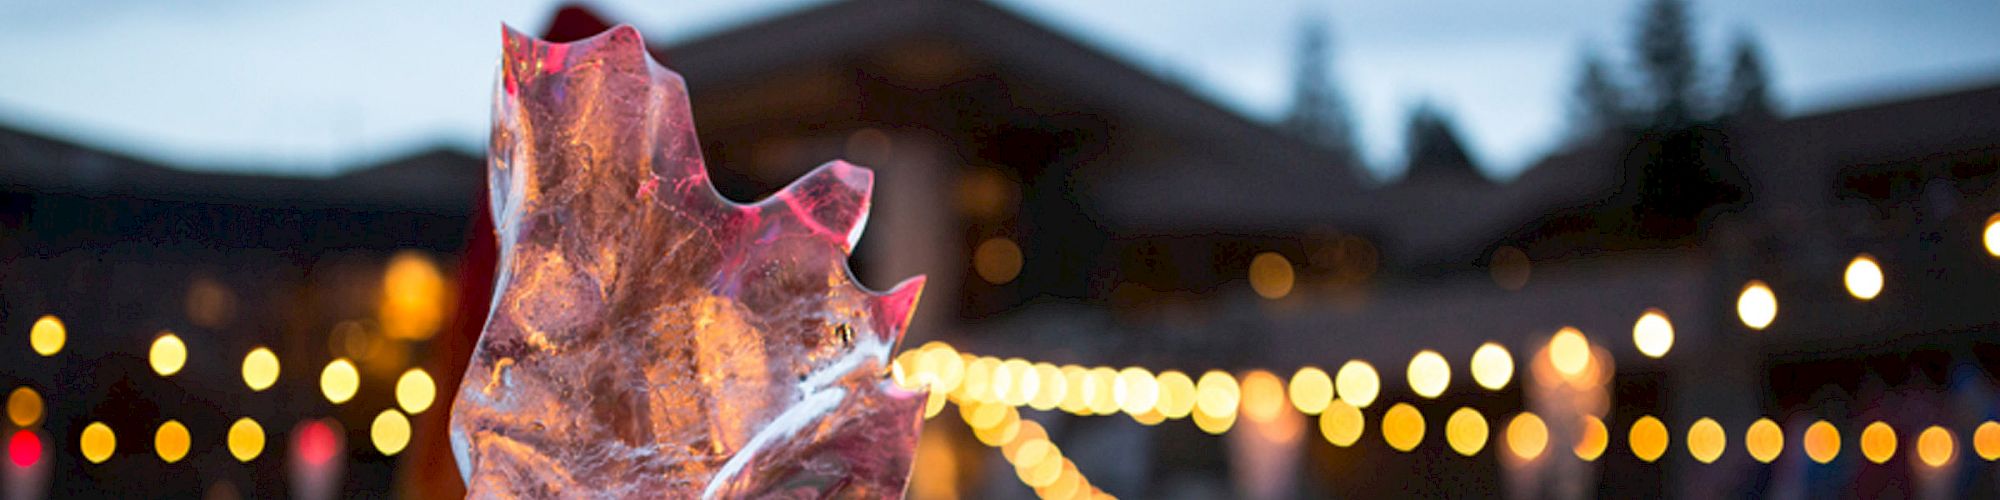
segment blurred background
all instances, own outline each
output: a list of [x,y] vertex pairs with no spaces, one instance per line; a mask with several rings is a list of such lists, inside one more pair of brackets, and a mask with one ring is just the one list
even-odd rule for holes
[[[824,161],[842,158],[877,169],[876,208],[852,264],[865,283],[882,288],[914,273],[931,277],[906,347],[940,340],[964,352],[1037,362],[1233,374],[1244,413],[1220,430],[1182,420],[1023,410],[1098,489],[1135,498],[1742,496],[2000,496],[2000,431],[1977,432],[2000,408],[2000,29],[2000,3],[1966,0],[1495,2],[895,0],[727,2],[202,2],[12,2],[0,11],[0,276],[0,390],[8,391],[6,493],[12,497],[448,497],[463,494],[445,433],[451,395],[484,317],[495,254],[484,198],[484,151],[501,24],[564,41],[623,23],[639,27],[660,60],[686,78],[703,147],[719,190],[738,201],[760,198]],[[926,425],[911,495],[922,498],[1031,496],[1022,475],[948,409]],[[1308,365],[1332,373],[1352,359],[1380,371],[1365,433],[1345,446],[1284,381]],[[1377,423],[1391,403],[1410,403],[1431,435],[1408,452],[1386,442]],[[1784,453],[1769,461],[1744,452],[1743,430],[1761,417],[1780,425]],[[1727,428],[1727,453],[1704,457],[1681,437],[1702,417]],[[1446,418],[1462,407],[1479,412],[1482,450],[1462,457]],[[1523,453],[1507,427],[1515,414],[1540,414],[1547,452]],[[1647,415],[1663,420],[1672,438],[1657,459],[1633,451]],[[1808,459],[1811,422],[1838,427],[1832,459]],[[1874,461],[1862,427],[1877,420],[1894,429],[1890,457]],[[1512,354],[1499,372],[1466,361],[1487,343]],[[1566,326],[1588,339],[1585,350],[1550,343]],[[1917,430],[1946,429],[1943,459]],[[1607,430],[1608,451],[1573,447]],[[1440,383],[1423,350],[1449,360]]]

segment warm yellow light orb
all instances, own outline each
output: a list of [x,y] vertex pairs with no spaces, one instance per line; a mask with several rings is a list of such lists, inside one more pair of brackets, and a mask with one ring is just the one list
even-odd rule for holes
[[9,419],[16,427],[25,428],[32,426],[40,421],[44,412],[44,402],[38,393],[31,388],[22,385],[10,392],[7,401],[7,410]]
[[1878,296],[1884,285],[1884,278],[1883,271],[1874,257],[1868,254],[1864,253],[1853,258],[1844,272],[1844,282],[1849,293],[1854,297],[1861,300],[1871,300]]
[[991,388],[994,372],[999,364],[998,360],[987,357],[975,357],[969,362],[965,363],[965,370],[960,386],[955,390],[961,399],[982,402],[992,402]]
[[1094,385],[1094,396],[1091,400],[1090,408],[1093,413],[1099,415],[1108,415],[1118,412],[1121,406],[1120,402],[1115,398],[1116,394],[1115,388],[1118,377],[1118,372],[1108,367],[1097,367],[1090,370],[1090,379]]
[[80,451],[86,460],[92,463],[102,463],[109,459],[116,448],[116,435],[108,426],[101,422],[91,422],[81,433],[79,444]]
[[1425,433],[1425,424],[1421,413],[1414,407],[1406,403],[1395,403],[1382,417],[1382,431],[1385,441],[1394,449],[1404,452],[1410,451],[1420,444]]
[[1784,438],[1781,428],[1769,418],[1760,418],[1751,425],[1746,432],[1744,438],[1746,451],[1756,460],[1761,463],[1771,463],[1782,453]]
[[1229,417],[1232,421],[1238,410],[1241,394],[1237,381],[1228,373],[1217,370],[1210,370],[1202,375],[1197,382],[1197,411],[1214,417]]
[[58,317],[51,315],[46,315],[39,318],[31,327],[30,338],[31,346],[35,352],[45,357],[52,356],[60,352],[66,342],[66,327]]
[[342,404],[353,398],[358,391],[359,375],[357,370],[353,363],[345,358],[338,358],[326,365],[322,372],[320,379],[320,385],[323,394],[327,400],[335,404]]
[[1406,373],[1409,384],[1415,393],[1424,398],[1435,398],[1440,395],[1448,388],[1451,374],[1448,363],[1443,356],[1433,350],[1423,350],[1416,354],[1409,363]]
[[1150,371],[1139,367],[1127,367],[1119,372],[1114,389],[1114,399],[1120,400],[1120,409],[1130,415],[1140,415],[1155,409],[1159,399],[1158,381]]
[[1186,374],[1175,370],[1170,370],[1161,374],[1157,378],[1161,396],[1158,406],[1162,416],[1174,419],[1185,418],[1193,409],[1197,402],[1197,392],[1195,384]]
[[1712,463],[1719,458],[1721,454],[1726,448],[1727,443],[1726,432],[1716,421],[1710,418],[1703,417],[1691,425],[1685,439],[1689,454],[1696,460],[1705,464]]
[[1455,411],[1446,421],[1446,437],[1448,445],[1458,454],[1469,457],[1474,455],[1483,449],[1487,441],[1489,433],[1488,423],[1478,411],[1468,407],[1464,407]]
[[186,456],[191,445],[191,439],[188,429],[182,424],[175,420],[169,420],[158,427],[155,434],[155,447],[156,455],[163,461],[167,463],[176,463]]
[[1938,426],[1931,426],[1922,431],[1918,438],[1916,450],[1918,458],[1925,464],[1934,467],[1942,467],[1952,459],[1955,452],[1956,444],[1952,434],[1947,430]]
[[1526,460],[1534,460],[1541,456],[1548,444],[1549,434],[1545,422],[1538,416],[1530,412],[1522,412],[1509,422],[1506,433],[1509,448],[1516,456]]
[[1882,421],[1876,421],[1865,427],[1861,435],[1860,442],[1861,450],[1865,458],[1874,463],[1880,464],[1884,463],[1893,457],[1897,446],[1897,438],[1892,427]]
[[1257,422],[1270,422],[1276,420],[1288,405],[1285,399],[1285,383],[1271,372],[1259,369],[1245,373],[1240,387],[1241,395],[1240,407],[1242,414]]
[[1335,377],[1336,394],[1339,399],[1360,408],[1365,408],[1372,404],[1378,395],[1380,382],[1378,374],[1368,362],[1357,360],[1349,360],[1337,371]]
[[965,372],[964,362],[960,354],[952,347],[941,342],[928,343],[920,355],[918,365],[928,369],[931,376],[932,391],[950,393],[962,382]]
[[155,372],[162,376],[170,376],[175,374],[183,368],[187,359],[186,345],[179,337],[171,332],[164,331],[152,342],[149,354],[149,361]]
[[1289,294],[1293,287],[1295,278],[1292,264],[1283,255],[1273,252],[1263,252],[1254,257],[1249,270],[1249,278],[1254,291],[1259,295],[1267,299],[1279,299]]
[[226,439],[228,449],[232,456],[241,462],[248,462],[256,458],[261,454],[266,442],[266,437],[261,425],[251,418],[240,418],[229,428]]
[[1737,303],[1737,310],[1740,320],[1747,326],[1755,330],[1762,330],[1768,327],[1774,320],[1778,312],[1778,303],[1774,293],[1768,285],[1758,280],[1752,280],[1745,285],[1740,294]]
[[1974,450],[1981,458],[1989,462],[2000,458],[2000,424],[1992,421],[1987,421],[1977,427],[1974,436]]
[[1572,327],[1563,327],[1551,338],[1548,349],[1551,363],[1559,373],[1567,377],[1574,377],[1581,374],[1588,368],[1591,355],[1589,342],[1582,332]]
[[1213,435],[1220,435],[1232,428],[1238,415],[1233,411],[1224,416],[1211,415],[1197,407],[1191,414],[1192,419],[1200,430]]
[[[1028,403],[1030,407],[1040,411],[1048,411],[1057,407],[1068,393],[1068,384],[1063,372],[1053,364],[1042,362],[1033,365],[1033,369],[1039,382],[1038,389]],[[955,355],[951,358],[956,359]]]
[[1318,367],[1306,366],[1296,371],[1289,381],[1288,396],[1295,408],[1306,415],[1319,415],[1332,400],[1334,392],[1332,378]]
[[391,338],[406,340],[423,340],[431,338],[443,325],[448,316],[449,288],[442,272],[431,257],[419,251],[406,250],[394,254],[385,268],[382,285],[382,301],[378,309],[378,320],[383,334]]
[[411,368],[399,377],[395,389],[397,402],[403,410],[409,414],[419,414],[428,409],[434,401],[436,394],[435,382],[429,374],[421,368]]
[[1982,239],[1986,250],[1989,255],[2000,259],[2000,213],[1995,213],[1988,218],[1984,227]]
[[261,391],[273,386],[280,373],[280,361],[270,349],[260,346],[249,352],[244,358],[241,371],[242,377],[247,386],[254,391]]
[[974,265],[976,273],[984,280],[993,284],[1005,284],[1015,279],[1023,267],[1023,254],[1016,242],[1004,237],[996,237],[984,241],[974,251]]
[[1572,450],[1579,459],[1586,461],[1593,461],[1600,457],[1607,448],[1609,438],[1608,429],[1602,419],[1593,415],[1583,415],[1582,420],[1582,433]]
[[[1089,407],[1086,393],[1090,391],[1086,377],[1088,370],[1076,365],[1065,365],[1059,368],[1066,387],[1065,392],[1057,407],[1063,411],[1080,415],[1088,411]],[[1191,398],[1188,404],[1192,405]]]
[[1651,358],[1662,358],[1671,348],[1675,339],[1675,335],[1672,324],[1664,312],[1657,309],[1648,309],[1637,320],[1633,328],[1633,338],[1635,346],[1644,355]]
[[1365,418],[1359,409],[1343,400],[1334,400],[1321,412],[1319,426],[1323,435],[1328,442],[1340,447],[1347,447],[1353,445],[1365,430]]
[[370,429],[371,440],[378,451],[387,456],[393,456],[401,451],[408,445],[411,438],[411,426],[407,417],[402,413],[394,409],[383,410],[374,420]]
[[1480,386],[1489,390],[1498,390],[1504,388],[1509,382],[1514,373],[1515,366],[1511,355],[1505,347],[1497,343],[1487,342],[1475,350],[1470,362],[1473,379]]
[[1815,462],[1822,464],[1828,463],[1837,457],[1841,444],[1839,432],[1831,423],[1821,420],[1814,423],[1809,426],[1803,438],[1803,448],[1809,458]]
[[1669,443],[1669,435],[1666,427],[1660,420],[1647,414],[1635,422],[1630,429],[1628,440],[1632,451],[1635,456],[1646,462],[1654,462],[1663,455]]
[[[1000,391],[1001,385],[996,383],[996,394],[1005,403],[1014,406],[1022,406],[1032,399],[1033,395],[1040,390],[1040,382],[1038,374],[1031,363],[1022,358],[1010,358],[1001,362],[1001,367],[1006,375],[1008,381],[1005,385],[1004,392]],[[999,380],[1000,371],[996,371],[996,382]]]

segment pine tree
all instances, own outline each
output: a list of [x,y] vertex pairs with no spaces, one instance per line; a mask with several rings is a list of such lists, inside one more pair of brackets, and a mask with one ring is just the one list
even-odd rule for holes
[[1412,110],[1406,130],[1407,177],[1468,174],[1478,175],[1477,168],[1466,151],[1449,116],[1443,111],[1429,102],[1423,102]]
[[1697,73],[1700,67],[1691,34],[1687,5],[1684,0],[1650,0],[1641,13],[1635,47],[1640,72],[1643,76],[1652,124],[1658,127],[1683,127],[1692,120],[1700,105],[1696,92],[1698,88]]
[[1616,82],[1601,57],[1593,50],[1586,50],[1582,56],[1581,69],[1574,91],[1575,100],[1572,105],[1573,132],[1578,140],[1592,140],[1602,134],[1618,131],[1631,125],[1633,121],[1627,91]]
[[1724,119],[1734,121],[1769,119],[1775,115],[1775,108],[1770,95],[1770,86],[1760,46],[1748,33],[1739,33],[1732,49],[1733,53],[1729,79],[1721,97]]
[[1358,163],[1352,128],[1344,100],[1336,88],[1331,71],[1331,51],[1328,29],[1323,19],[1303,23],[1296,57],[1294,95],[1291,109],[1282,126],[1289,133],[1327,149],[1338,158],[1351,164]]

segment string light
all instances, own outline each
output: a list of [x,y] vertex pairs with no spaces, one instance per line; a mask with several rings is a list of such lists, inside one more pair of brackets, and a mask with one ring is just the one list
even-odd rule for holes
[[321,373],[320,384],[323,394],[327,400],[335,404],[341,404],[351,399],[358,392],[359,375],[353,363],[345,358],[338,358],[327,364]]
[[1322,370],[1313,366],[1305,366],[1296,371],[1290,380],[1288,388],[1288,396],[1295,408],[1305,415],[1319,415],[1332,400],[1334,392],[1333,380]]
[[1336,373],[1335,378],[1336,396],[1358,408],[1366,408],[1373,403],[1379,392],[1379,377],[1373,366],[1363,360],[1349,360]]
[[1263,370],[1253,370],[1244,375],[1240,389],[1241,398],[1240,406],[1242,414],[1257,422],[1270,422],[1276,420],[1288,406],[1285,400],[1285,387],[1283,382],[1271,372]]
[[1561,375],[1572,378],[1582,374],[1589,365],[1591,355],[1589,342],[1582,332],[1572,327],[1563,327],[1551,339],[1548,347],[1551,363]]
[[436,393],[435,382],[423,368],[411,368],[400,376],[395,387],[396,398],[400,407],[409,414],[413,415],[422,413],[433,404]]
[[1821,419],[1810,425],[1805,433],[1803,447],[1809,458],[1815,462],[1825,464],[1836,458],[1841,447],[1839,432],[1832,424]]
[[1123,397],[1113,397],[1121,400],[1120,409],[1130,415],[1137,416],[1154,410],[1159,398],[1158,384],[1152,373],[1143,368],[1135,367],[1127,367],[1119,372],[1114,389],[1114,393]]
[[1649,414],[1635,421],[1630,430],[1628,440],[1634,456],[1648,463],[1655,461],[1663,455],[1668,445],[1669,439],[1668,432],[1663,422]]
[[261,454],[266,442],[265,434],[260,424],[253,419],[245,417],[237,420],[228,430],[226,438],[228,450],[232,456],[241,462],[248,462],[255,459]]
[[1440,395],[1448,388],[1450,379],[1450,368],[1444,357],[1435,351],[1424,350],[1417,353],[1409,363],[1406,374],[1412,390],[1418,395],[1427,399],[1433,399]]
[[162,331],[152,343],[149,353],[149,362],[155,372],[162,376],[170,376],[175,374],[183,368],[187,358],[186,344],[176,335],[168,331]]
[[1194,382],[1186,374],[1176,370],[1170,370],[1160,374],[1157,380],[1161,397],[1158,405],[1161,415],[1167,418],[1178,419],[1187,417],[1197,404],[1197,389]]
[[370,432],[371,441],[379,452],[386,456],[394,456],[404,449],[408,444],[411,438],[411,426],[407,416],[393,408],[381,411],[371,423]]
[[1512,378],[1515,368],[1511,355],[1505,347],[1493,342],[1486,342],[1476,349],[1470,361],[1473,379],[1478,385],[1489,390],[1499,390],[1505,387]]
[[1651,358],[1662,358],[1671,348],[1675,339],[1675,335],[1671,322],[1664,312],[1657,309],[1648,309],[1637,320],[1633,328],[1633,337],[1635,346],[1644,355]]
[[1843,278],[1847,290],[1853,297],[1865,301],[1874,299],[1881,291],[1884,285],[1884,279],[1883,272],[1875,258],[1869,254],[1863,253],[1853,258],[1845,270]]
[[1778,303],[1772,290],[1764,282],[1757,280],[1751,280],[1743,287],[1737,302],[1737,309],[1740,320],[1747,326],[1754,330],[1762,330],[1768,327],[1774,320],[1778,312]]
[[1122,406],[1117,399],[1115,388],[1119,373],[1108,367],[1097,367],[1090,370],[1086,379],[1092,386],[1093,396],[1090,400],[1090,411],[1097,415],[1108,415],[1118,412]]
[[1233,419],[1240,401],[1240,389],[1236,380],[1227,373],[1217,370],[1210,370],[1202,375],[1197,382],[1196,411],[1200,414],[1216,417],[1228,416]]
[[154,438],[156,455],[163,461],[170,464],[178,462],[185,457],[191,446],[191,439],[188,429],[182,424],[176,420],[169,420],[157,428]]
[[1357,407],[1342,400],[1337,399],[1329,403],[1320,416],[1319,426],[1323,435],[1328,442],[1340,447],[1347,447],[1352,445],[1359,439],[1365,428],[1365,418]]
[[244,383],[253,391],[262,391],[274,385],[280,373],[280,361],[270,349],[261,346],[252,350],[245,356],[241,370]]
[[1932,467],[1942,467],[1952,459],[1956,448],[1955,441],[1951,433],[1947,430],[1938,426],[1930,426],[1919,434],[1916,451],[1919,458],[1923,463]]
[[1886,462],[1893,457],[1897,444],[1897,439],[1893,429],[1887,423],[1876,421],[1865,427],[1861,435],[1860,442],[1861,450],[1865,458],[1874,463],[1880,464]]
[[59,318],[53,315],[44,315],[36,320],[31,328],[30,337],[31,346],[35,352],[44,357],[49,357],[59,353],[66,343],[66,327]]
[[1586,461],[1594,461],[1599,458],[1608,447],[1609,437],[1608,429],[1602,419],[1593,415],[1582,415],[1582,433],[1572,450],[1579,459]]
[[1446,421],[1446,439],[1449,446],[1456,452],[1463,456],[1472,457],[1484,448],[1489,434],[1488,423],[1478,411],[1468,407],[1462,407],[1454,412]]
[[79,447],[81,453],[87,461],[96,464],[100,464],[108,460],[116,448],[116,435],[108,426],[101,422],[92,422],[85,427],[80,436]]
[[1979,425],[1976,429],[1973,440],[1975,452],[1983,459],[1990,462],[2000,458],[2000,423],[1988,421]]
[[1510,421],[1506,435],[1510,450],[1518,457],[1531,461],[1539,458],[1546,448],[1549,437],[1547,426],[1541,418],[1531,412],[1522,412]]
[[1398,451],[1409,452],[1421,443],[1425,433],[1424,419],[1418,410],[1407,403],[1396,403],[1390,407],[1383,417],[1382,430],[1385,442]]
[[1727,440],[1725,431],[1716,421],[1710,418],[1704,417],[1699,419],[1691,425],[1686,436],[1686,442],[1689,454],[1696,460],[1704,464],[1712,463],[1718,459],[1727,446]]
[[1746,432],[1744,438],[1746,451],[1756,460],[1761,463],[1771,463],[1782,453],[1784,439],[1782,430],[1775,422],[1768,418],[1760,418],[1751,425]]

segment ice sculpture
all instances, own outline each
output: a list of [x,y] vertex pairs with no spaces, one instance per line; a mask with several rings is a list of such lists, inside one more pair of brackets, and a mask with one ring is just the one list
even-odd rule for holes
[[900,497],[909,475],[925,397],[896,389],[885,369],[916,305],[924,278],[912,278],[881,294],[860,288],[845,263],[868,218],[872,171],[838,161],[823,165],[767,199],[746,206],[724,199],[713,189],[701,157],[682,78],[652,61],[635,29],[622,26],[576,43],[550,43],[506,29],[490,147],[490,190],[501,255],[492,310],[464,375],[451,415],[451,444],[470,497],[806,497],[845,496]]

